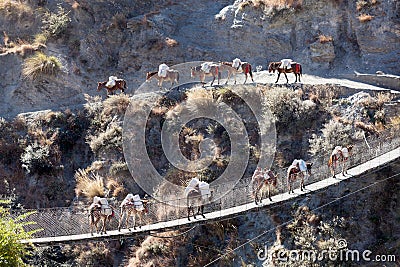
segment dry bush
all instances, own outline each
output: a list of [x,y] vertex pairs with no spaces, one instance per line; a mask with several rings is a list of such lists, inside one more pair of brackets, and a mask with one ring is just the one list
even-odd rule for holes
[[333,37],[328,35],[320,35],[318,38],[318,39],[320,43],[324,43],[333,42]]
[[91,200],[93,197],[98,196],[104,197],[105,193],[104,192],[104,179],[100,176],[97,174],[90,173],[87,169],[83,170],[84,169],[78,169],[75,174],[76,185],[75,190],[75,194],[78,196],[82,196],[82,195]]
[[120,94],[118,95],[112,95],[106,99],[103,103],[102,117],[107,117],[115,115],[119,115],[122,116],[124,115],[126,110],[130,103],[130,99],[129,95],[124,94]]
[[393,98],[393,96],[389,93],[385,93],[381,92],[377,94],[376,99],[376,108],[379,110],[381,110],[383,107],[385,103],[389,103]]
[[374,16],[366,14],[362,14],[358,16],[359,21],[363,23],[371,21],[374,17]]
[[167,37],[165,40],[165,42],[168,48],[169,47],[175,47],[179,45],[178,41],[177,41],[174,39]]
[[95,154],[99,154],[100,152],[115,151],[122,151],[122,127],[114,123],[109,125],[105,132],[101,132],[100,134],[96,135],[89,135],[87,138],[87,142],[92,150]]
[[72,253],[71,253],[74,257],[79,266],[113,266],[114,261],[114,257],[111,249],[110,248],[110,242],[105,243],[103,242],[92,242],[94,243],[89,243],[82,245],[76,245],[73,249]]
[[46,75],[54,76],[58,74],[62,69],[62,65],[58,58],[51,56],[47,56],[45,53],[37,52],[36,54],[26,59],[23,64],[23,68],[22,73],[25,78],[33,79],[34,80],[41,76]]
[[[148,236],[136,250],[133,255],[129,260],[128,267],[140,267],[163,266],[176,266],[179,247],[185,244],[176,244],[181,242],[179,240],[168,238],[160,238]],[[174,236],[180,233],[175,231],[173,232],[167,232],[159,235],[165,237]]]
[[351,125],[346,125],[335,120],[331,120],[324,125],[321,131],[322,135],[318,136],[314,133],[309,141],[310,145],[310,153],[313,155],[323,154],[328,152],[330,153],[332,149],[336,146],[343,146],[348,145],[353,143],[352,138],[353,131]]
[[372,134],[379,135],[379,131],[378,130],[375,126],[371,124],[367,124],[363,122],[359,121],[356,121],[354,124],[354,126],[366,132],[367,133]]
[[[292,130],[299,127],[300,128],[309,127],[310,123],[311,123],[315,120],[318,113],[316,108],[316,104],[309,100],[302,101],[295,92],[287,88],[274,88],[274,89],[269,91],[269,92],[266,96],[266,104],[269,108],[273,114],[277,122],[277,126],[281,129]],[[292,127],[288,127],[289,124]]]
[[111,196],[121,199],[126,196],[127,192],[128,193],[123,184],[113,179],[111,179],[107,181],[106,186],[107,190],[109,190],[108,196],[112,195]]

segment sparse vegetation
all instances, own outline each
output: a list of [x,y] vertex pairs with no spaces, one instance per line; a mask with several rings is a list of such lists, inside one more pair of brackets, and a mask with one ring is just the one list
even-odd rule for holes
[[69,16],[69,12],[66,12],[59,4],[57,13],[53,13],[49,12],[45,13],[42,20],[43,26],[43,30],[49,34],[50,36],[57,37],[63,33],[67,28],[70,22],[71,22],[71,18]]
[[25,77],[34,80],[40,77],[45,76],[54,76],[58,74],[62,69],[62,65],[59,59],[53,56],[47,56],[45,53],[37,52],[36,54],[26,59],[24,63],[22,72]]

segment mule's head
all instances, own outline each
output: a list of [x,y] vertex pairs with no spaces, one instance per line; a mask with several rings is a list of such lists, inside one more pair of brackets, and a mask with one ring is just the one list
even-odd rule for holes
[[149,81],[151,77],[151,72],[147,72],[146,75],[146,82],[150,82]]
[[97,89],[97,91],[100,91],[104,85],[104,82],[98,82]]
[[268,69],[269,73],[273,72],[274,74],[275,71],[274,64],[275,63],[271,62],[268,67]]
[[196,76],[196,67],[191,67],[191,76],[192,78]]
[[350,155],[352,155],[353,145],[348,145],[347,148]]

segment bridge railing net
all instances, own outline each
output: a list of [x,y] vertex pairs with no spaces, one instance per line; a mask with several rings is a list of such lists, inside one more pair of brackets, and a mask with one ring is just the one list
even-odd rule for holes
[[[26,220],[36,222],[36,224],[26,226],[27,230],[43,229],[33,235],[35,237],[50,237],[82,234],[86,233],[90,233],[88,212],[87,207],[75,206],[70,207],[38,209],[35,213],[29,216]],[[348,163],[348,168],[354,167],[394,149],[400,146],[400,136],[382,136],[380,137],[370,137],[365,141],[355,144],[352,155]],[[187,216],[187,208],[179,208],[173,204],[178,204],[186,203],[186,198],[182,197],[175,198],[177,199],[161,201],[150,201],[148,205],[149,213],[144,219],[144,224],[150,224],[184,218]],[[251,177],[241,179],[223,198],[205,207],[205,212],[217,211],[253,202],[252,192]],[[329,154],[325,154],[309,159],[313,163],[312,174],[305,182],[306,185],[331,177],[330,171],[327,165]],[[288,168],[275,168],[274,170],[278,175],[278,183],[276,187],[273,191],[273,196],[287,191],[286,172]],[[118,227],[118,222],[120,217],[119,202],[109,202],[114,207],[115,217],[107,225],[107,230],[116,230]],[[217,192],[220,190],[225,192],[226,188],[230,188],[233,185],[222,185],[211,189]],[[14,218],[22,213],[31,210],[15,210],[10,213]],[[295,190],[299,190],[299,181],[295,181],[294,186]],[[132,225],[132,219],[130,219],[130,225]],[[122,228],[126,228],[124,223]]]

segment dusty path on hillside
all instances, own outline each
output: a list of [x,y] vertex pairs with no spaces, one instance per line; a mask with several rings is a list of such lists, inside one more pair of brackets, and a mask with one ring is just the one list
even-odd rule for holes
[[[314,75],[307,74],[303,74],[301,78],[301,82],[296,84],[313,84],[311,85],[320,84],[333,84],[347,87],[355,89],[366,90],[380,90],[378,91],[386,90],[391,91],[389,89],[364,83],[341,78],[333,77],[322,77]],[[277,73],[268,73],[268,71],[262,71],[258,72],[253,72],[255,83],[275,83],[277,77]],[[245,79],[244,74],[237,74],[237,83],[243,83]],[[293,73],[287,74],[290,83],[294,85],[295,77]],[[285,84],[286,80],[284,74],[281,74],[280,78],[277,84]],[[230,78],[229,84],[233,83],[233,78]],[[224,73],[222,83],[226,81]],[[396,91],[391,90],[395,93],[400,93]],[[249,77],[247,83],[251,81]]]

